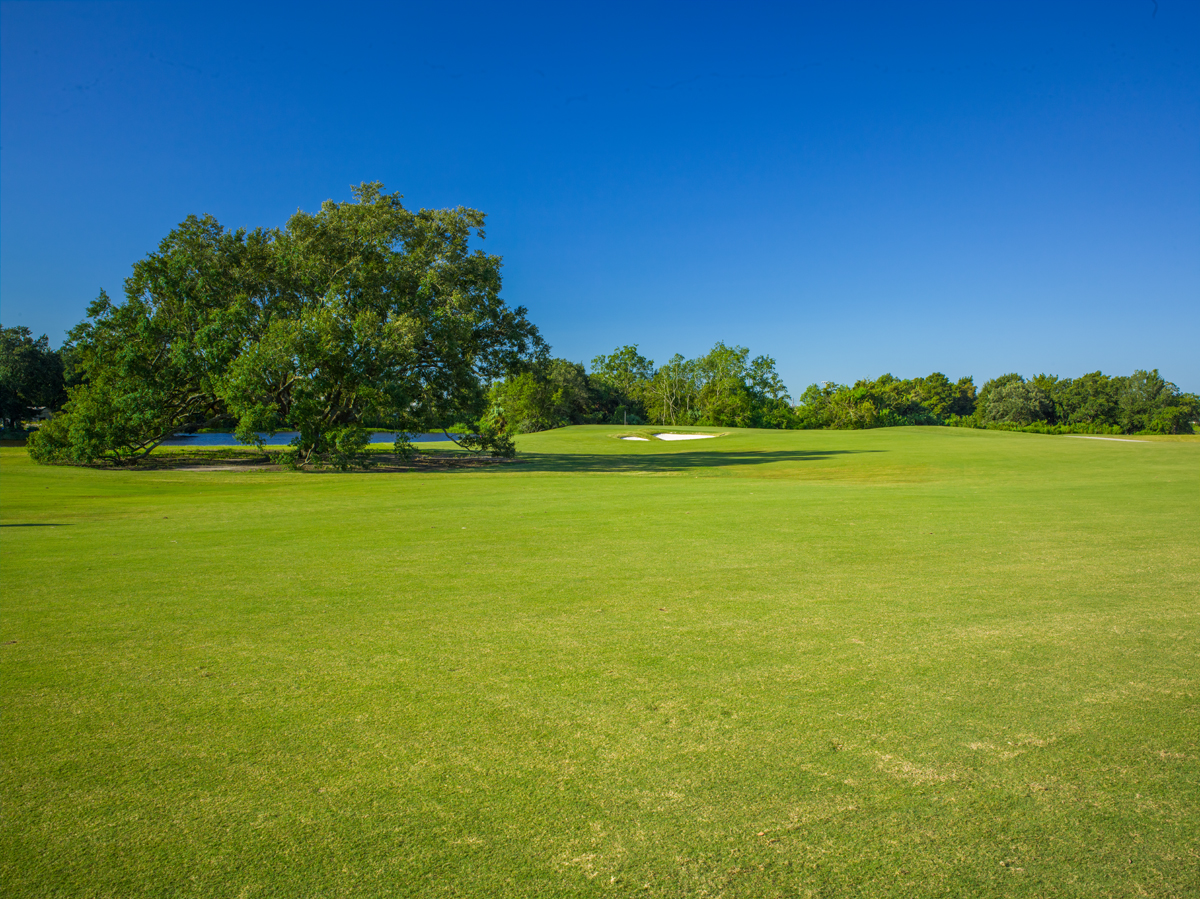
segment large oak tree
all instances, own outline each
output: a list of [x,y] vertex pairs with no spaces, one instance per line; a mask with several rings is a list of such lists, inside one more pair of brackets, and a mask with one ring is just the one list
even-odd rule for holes
[[[295,429],[294,461],[346,466],[360,458],[370,427],[387,427],[404,435],[480,419],[486,407],[486,384],[540,361],[548,350],[523,307],[510,308],[501,297],[501,258],[469,248],[472,233],[483,236],[484,213],[468,208],[411,211],[377,182],[354,188],[354,202],[325,202],[316,214],[297,212],[283,229],[225,231],[212,217],[187,219],[164,240],[157,251],[135,264],[121,304],[102,296],[89,307],[89,319],[71,334],[82,378],[63,411],[32,441],[33,456],[43,461],[137,458],[180,429],[228,423],[244,443],[261,443],[260,433]],[[473,449],[511,453],[511,441],[485,429],[467,439]],[[409,448],[402,436],[396,449]]]

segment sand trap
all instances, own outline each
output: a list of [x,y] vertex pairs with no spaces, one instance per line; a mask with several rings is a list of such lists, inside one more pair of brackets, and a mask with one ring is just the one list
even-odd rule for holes
[[1126,438],[1117,438],[1080,435],[1066,435],[1080,439],[1105,440],[1117,442],[1151,442],[1149,441]]
[[697,439],[707,439],[716,437],[718,435],[700,434],[688,434],[666,433],[660,433],[653,435],[658,439],[666,441],[692,440]]
[[649,442],[649,438],[634,436],[626,436],[619,438],[623,440]]

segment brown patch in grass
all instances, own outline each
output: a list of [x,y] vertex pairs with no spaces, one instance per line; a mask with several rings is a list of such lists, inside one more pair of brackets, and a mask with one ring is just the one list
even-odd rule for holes
[[918,766],[900,757],[888,754],[876,753],[878,768],[892,777],[918,784],[940,782],[956,779],[952,773],[944,773],[933,768]]

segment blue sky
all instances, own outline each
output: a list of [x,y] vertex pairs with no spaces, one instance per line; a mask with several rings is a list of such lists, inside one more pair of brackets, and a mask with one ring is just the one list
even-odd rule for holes
[[528,309],[557,355],[580,361],[633,342],[655,360],[702,353],[719,339],[773,356],[795,396],[810,382],[942,372],[984,380],[1007,371],[1064,375],[1154,367],[1189,391],[1200,385],[1200,3],[1171,0],[1090,0],[1084,3],[505,4],[2,3],[0,70],[0,318],[60,341],[102,287],[116,297],[131,266],[188,214],[210,213],[228,227],[281,226],[297,207],[312,211],[325,199],[349,200],[351,183],[380,179],[414,208],[468,205],[489,213],[485,249],[505,257],[505,298]]

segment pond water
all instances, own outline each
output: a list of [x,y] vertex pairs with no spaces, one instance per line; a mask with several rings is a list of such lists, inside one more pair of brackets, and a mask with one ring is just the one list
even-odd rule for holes
[[[241,446],[232,433],[202,433],[198,434],[177,434],[163,442],[161,446]],[[298,432],[277,432],[274,436],[262,435],[266,446],[288,446],[294,438],[298,436]],[[409,436],[410,441],[414,443],[446,441],[445,435],[439,432],[434,434],[418,434]],[[397,435],[392,432],[371,432],[370,443],[394,444]]]

